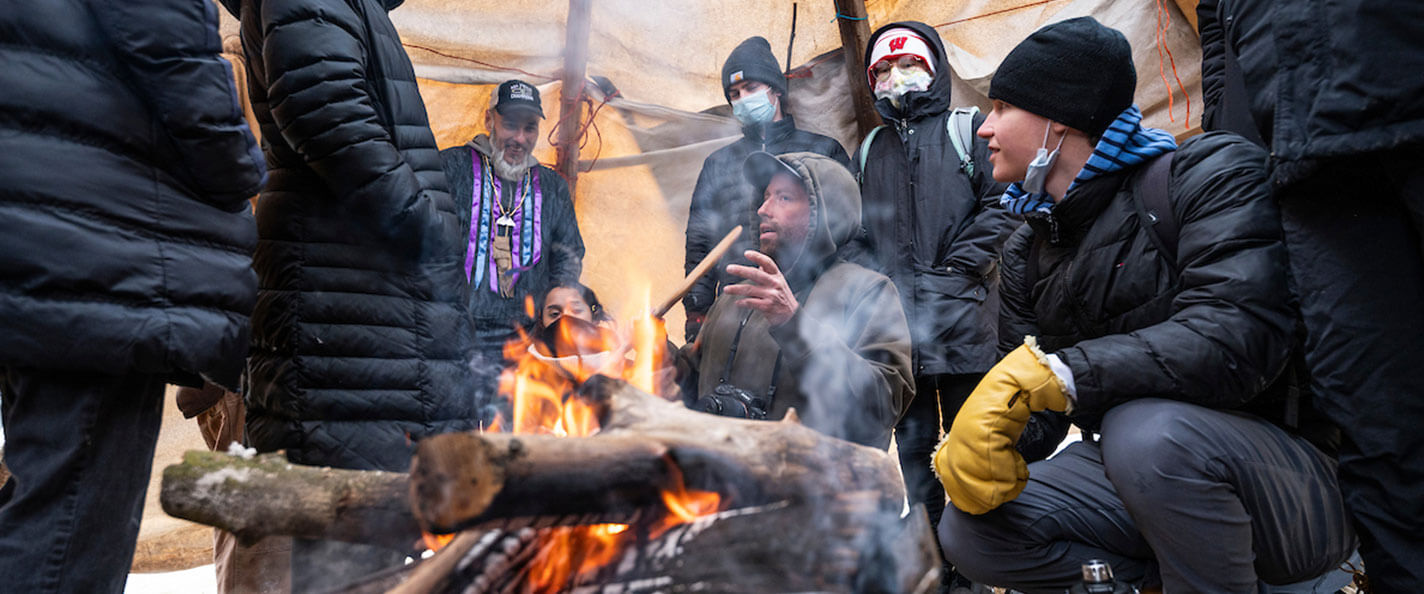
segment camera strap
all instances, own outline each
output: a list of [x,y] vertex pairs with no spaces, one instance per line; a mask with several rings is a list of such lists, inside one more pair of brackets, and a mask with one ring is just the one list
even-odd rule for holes
[[[727,384],[727,377],[731,374],[743,332],[755,310],[748,312],[740,322],[730,347],[728,357],[718,381],[718,385]],[[775,396],[782,360],[782,353],[778,350],[771,379],[766,394],[769,407]]]

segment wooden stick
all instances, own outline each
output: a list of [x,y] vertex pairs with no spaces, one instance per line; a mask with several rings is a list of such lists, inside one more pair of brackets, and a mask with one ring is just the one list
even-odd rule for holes
[[742,226],[738,225],[727,234],[696,266],[683,280],[674,291],[657,306],[652,312],[653,317],[661,318],[691,289],[698,279],[704,275],[714,266],[718,263],[723,256],[731,247],[743,230]]

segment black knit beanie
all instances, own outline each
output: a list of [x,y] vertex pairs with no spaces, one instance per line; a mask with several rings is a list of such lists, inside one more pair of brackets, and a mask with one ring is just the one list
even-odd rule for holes
[[1120,113],[1130,107],[1133,101],[1136,79],[1130,44],[1121,32],[1103,25],[1091,17],[1080,17],[1048,25],[1036,31],[1011,51],[994,74],[988,96],[1094,136],[1100,136]]
[[745,40],[732,51],[723,66],[721,78],[725,96],[729,93],[730,87],[733,83],[746,79],[759,81],[784,96],[787,89],[786,79],[773,54],[768,41],[762,37],[756,36]]

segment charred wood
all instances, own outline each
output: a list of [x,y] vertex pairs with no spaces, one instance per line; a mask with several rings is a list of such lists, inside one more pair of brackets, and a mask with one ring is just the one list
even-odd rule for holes
[[[907,519],[880,507],[877,493],[845,493],[819,501],[794,504],[787,502],[723,511],[650,537],[646,524],[630,529],[638,534],[619,555],[597,572],[580,576],[558,589],[581,594],[660,592],[759,592],[782,591],[928,593],[938,587],[939,563],[924,508],[918,506]],[[547,531],[464,531],[444,550],[405,573],[409,579],[390,590],[398,594],[491,593],[524,591],[529,582],[530,562]],[[377,592],[374,586],[347,589],[347,593]]]
[[726,507],[744,507],[784,501],[802,501],[850,491],[877,492],[877,505],[898,511],[904,495],[895,462],[886,452],[833,438],[798,424],[793,414],[781,422],[751,421],[703,414],[637,389],[622,381],[596,375],[581,386],[579,396],[595,404],[602,430],[592,437],[461,433],[437,436],[421,441],[411,472],[411,498],[418,521],[429,532],[446,533],[495,519],[527,516],[634,513],[657,504],[663,492],[682,487],[722,494]]

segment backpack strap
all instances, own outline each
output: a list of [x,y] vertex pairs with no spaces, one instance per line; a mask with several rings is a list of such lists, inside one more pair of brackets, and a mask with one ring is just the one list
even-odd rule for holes
[[863,185],[863,180],[865,173],[869,150],[877,134],[888,126],[882,124],[871,130],[863,140],[857,153],[858,167],[856,178],[858,185]]
[[960,160],[961,168],[968,177],[972,178],[974,174],[974,164],[972,152],[974,133],[974,125],[973,120],[979,113],[979,108],[976,106],[955,108],[946,121],[946,131]]
[[1179,228],[1170,199],[1170,173],[1175,151],[1156,157],[1141,167],[1134,178],[1131,192],[1141,223],[1148,231],[1149,237],[1167,262],[1174,275],[1178,272],[1178,256]]

